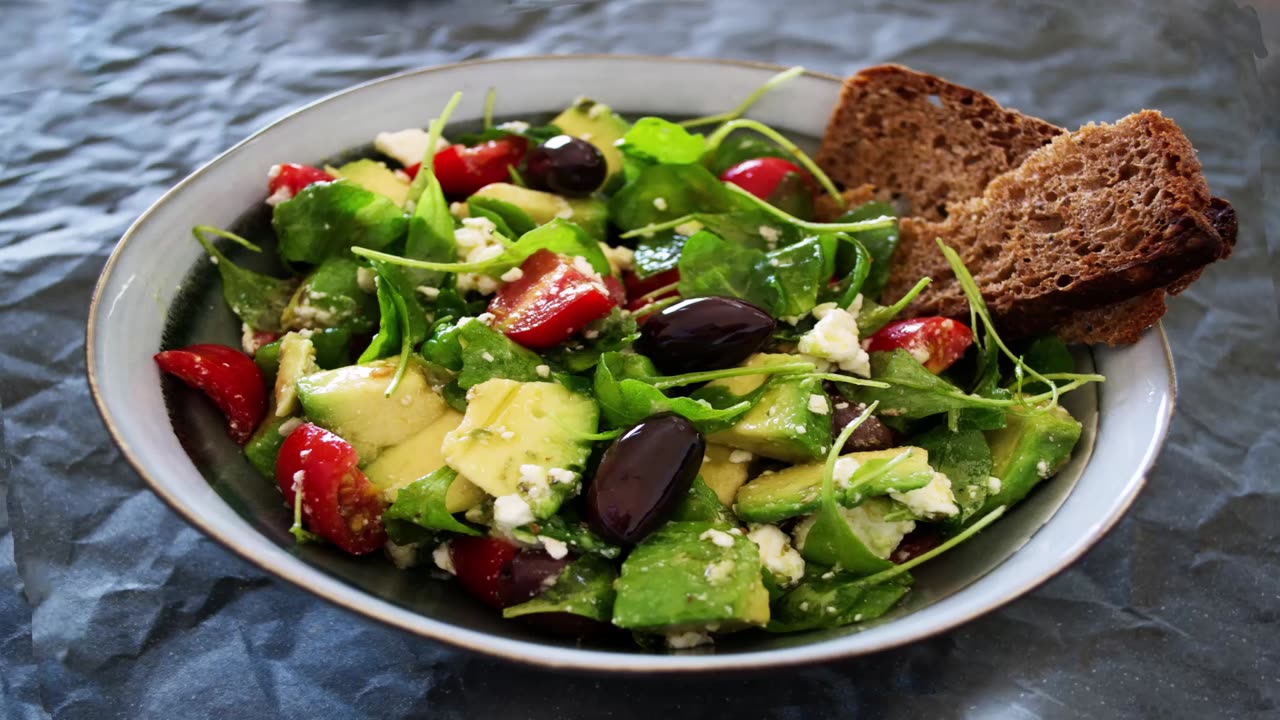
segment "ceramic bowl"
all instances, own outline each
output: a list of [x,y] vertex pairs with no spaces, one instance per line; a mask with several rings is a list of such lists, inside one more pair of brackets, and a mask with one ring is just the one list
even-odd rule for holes
[[[196,171],[159,199],[126,233],[110,258],[96,289],[88,322],[87,365],[93,396],[110,432],[129,462],[163,500],[189,522],[260,568],[335,604],[423,637],[520,662],[602,671],[705,671],[782,666],[869,653],[943,632],[1011,601],[1064,569],[1111,528],[1136,497],[1165,435],[1173,405],[1174,373],[1162,330],[1156,328],[1131,347],[1080,352],[1080,364],[1107,375],[1107,383],[1071,394],[1065,405],[1085,425],[1084,435],[1071,464],[993,526],[960,548],[916,571],[917,584],[902,604],[882,619],[862,626],[782,636],[754,632],[728,637],[708,653],[656,654],[618,645],[594,646],[537,634],[521,624],[507,622],[461,593],[454,583],[430,580],[424,571],[401,572],[379,559],[352,559],[319,545],[295,546],[286,530],[290,520],[274,487],[252,471],[224,431],[222,418],[196,395],[163,383],[150,356],[161,348],[198,340],[239,344],[238,326],[220,299],[216,273],[189,234],[193,224],[228,226],[261,221],[265,169],[278,162],[316,163],[369,142],[378,131],[425,125],[454,90],[465,92],[455,123],[481,118],[485,89],[496,88],[500,116],[529,117],[554,112],[581,94],[604,101],[626,115],[703,115],[727,110],[781,68],[753,63],[648,57],[558,56],[483,61],[412,71],[371,82],[317,101],[264,128]],[[796,138],[818,138],[841,87],[837,77],[808,72],[764,97],[749,114]]]

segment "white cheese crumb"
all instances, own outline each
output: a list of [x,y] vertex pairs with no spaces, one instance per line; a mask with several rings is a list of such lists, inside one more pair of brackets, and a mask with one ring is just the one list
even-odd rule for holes
[[365,267],[361,266],[356,269],[356,278],[358,287],[365,292],[374,292],[376,288],[375,280],[376,274],[372,268]]
[[522,133],[526,132],[531,128],[528,122],[517,120],[512,120],[496,125],[497,129],[515,133]]
[[704,571],[704,577],[711,585],[719,585],[730,579],[734,570],[734,562],[728,558],[708,565]]
[[481,358],[487,362],[493,362],[495,358],[490,352],[486,351],[481,354]]
[[811,394],[808,401],[808,408],[810,412],[819,415],[827,415],[830,411],[827,397],[822,394]]
[[439,295],[440,291],[438,288],[426,286],[419,286],[415,289],[428,299],[436,299]]
[[703,532],[698,538],[704,540],[709,540],[714,544],[720,547],[728,548],[733,546],[734,542],[732,536],[725,532],[714,528],[712,528]]
[[758,227],[758,234],[771,246],[775,246],[781,236],[781,232],[776,228],[766,225],[762,225]]
[[546,472],[552,483],[567,484],[573,483],[577,478],[577,474],[569,470],[561,468],[551,468]]
[[800,610],[806,612],[808,611],[809,607],[810,607],[808,602],[804,600],[799,606]]
[[[427,154],[429,138],[429,134],[421,128],[411,128],[393,132],[381,132],[376,135],[374,141],[374,146],[377,151],[395,160],[406,167],[421,163]],[[440,138],[433,152],[438,152],[449,144],[444,138]]]
[[396,568],[403,570],[413,567],[417,564],[418,556],[418,545],[414,543],[403,545],[399,545],[388,540],[384,545],[384,549],[388,557]]
[[534,521],[532,510],[526,501],[518,495],[511,494],[496,498],[494,505],[494,522],[499,529],[508,531]]
[[549,366],[544,364],[536,366],[535,371],[539,377],[544,378],[549,378],[551,374],[551,370]]
[[652,202],[655,208],[661,211],[666,211],[668,208],[668,204],[664,197],[655,197]]
[[503,429],[499,434],[500,438],[504,440],[508,440],[513,439],[515,435],[514,431]]
[[834,404],[835,409],[840,410],[844,410],[849,408],[849,403],[842,401]]
[[860,462],[850,456],[841,456],[835,463],[833,474],[833,478],[836,484],[842,487],[848,487],[850,479],[860,466]]
[[491,325],[495,318],[493,314],[488,312],[484,312],[474,318],[474,319],[482,324],[487,326]]
[[[459,262],[476,263],[490,260],[503,254],[507,248],[496,236],[496,227],[492,221],[483,217],[473,218],[469,217],[462,220],[462,226],[456,230],[454,234]],[[483,295],[489,295],[496,291],[500,285],[497,279],[482,273],[458,273],[457,278],[457,287],[460,292],[476,291]]]
[[501,275],[500,278],[503,282],[511,283],[521,279],[525,273],[518,267],[513,267]]
[[584,257],[579,255],[574,257],[572,262],[573,268],[582,274],[592,278],[599,279],[599,275],[589,261]]
[[[292,199],[293,194],[288,186],[282,185],[275,190],[271,195],[266,198],[265,202],[270,206],[274,206]],[[273,169],[277,169],[279,166],[273,166]]]
[[699,222],[695,220],[691,220],[676,226],[673,230],[678,234],[684,236],[690,236],[703,229],[704,226]]
[[612,272],[616,275],[633,268],[634,264],[634,251],[629,248],[621,246],[617,247],[613,247],[601,241],[599,245],[609,264]]
[[807,427],[802,425],[797,425],[793,426],[795,433],[802,435],[807,434]]
[[457,219],[461,219],[469,217],[469,207],[463,202],[455,201],[449,204],[450,215]]
[[713,640],[709,634],[702,632],[692,631],[669,633],[665,637],[667,646],[672,649],[688,649],[700,646],[713,644]]
[[568,553],[568,547],[565,542],[543,535],[538,538],[540,542],[553,559],[560,559],[565,557]]
[[788,537],[777,526],[766,524],[753,524],[746,536],[757,545],[762,564],[775,575],[785,578],[784,587],[798,582],[804,576],[805,563],[802,557],[791,545]]
[[739,449],[735,449],[728,455],[728,462],[735,464],[740,464],[750,462],[754,457],[752,453],[748,451]]
[[860,346],[856,319],[861,303],[860,294],[848,310],[841,309],[834,303],[825,303],[813,308],[813,314],[819,320],[813,329],[801,336],[797,346],[800,353],[837,364],[841,370],[863,377],[870,377],[870,359],[868,353]]
[[452,575],[456,575],[456,569],[453,563],[450,551],[450,545],[447,540],[437,546],[432,553],[432,557],[435,564],[438,568]]
[[[305,481],[306,475],[305,470],[297,470],[292,476],[292,489],[295,494],[300,492]],[[298,500],[295,497],[295,502]]]
[[1047,460],[1043,459],[1037,463],[1036,468],[1038,476],[1042,479],[1045,479],[1049,477],[1052,472]]
[[258,341],[256,332],[246,323],[242,323],[242,350],[249,355],[254,355],[261,346]]
[[905,493],[891,492],[890,497],[903,504],[916,516],[923,519],[937,519],[956,515],[960,512],[952,492],[950,479],[942,473],[935,472],[928,485]]
[[587,117],[593,120],[598,119],[601,114],[605,111],[606,106],[599,103],[593,103],[587,111]]
[[990,493],[994,495],[1000,493],[1002,486],[1001,480],[997,477],[991,476],[988,480],[987,486]]
[[931,356],[928,348],[918,345],[913,345],[907,348],[908,352],[912,358],[922,365],[928,364]]
[[517,483],[522,494],[531,499],[537,499],[547,497],[550,493],[550,488],[547,468],[534,464],[522,464],[519,469],[520,473]]

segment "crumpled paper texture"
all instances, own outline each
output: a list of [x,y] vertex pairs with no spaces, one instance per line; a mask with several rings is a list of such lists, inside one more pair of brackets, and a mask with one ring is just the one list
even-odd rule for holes
[[[16,718],[277,717],[659,717],[673,713],[741,717],[1275,717],[1280,711],[1280,416],[1276,175],[1263,176],[1264,160],[1277,158],[1277,63],[1267,58],[1257,12],[1238,3],[1138,1],[1039,4],[1015,0],[749,3],[744,0],[431,2],[244,1],[48,2],[8,0],[0,45],[0,404],[11,473],[0,463],[8,503],[0,509],[0,707]],[[419,66],[476,58],[554,52],[622,52],[757,59],[844,74],[874,62],[899,61],[987,91],[1006,103],[1070,127],[1154,106],[1176,118],[1198,148],[1214,191],[1236,203],[1242,231],[1234,259],[1211,268],[1173,307],[1165,321],[1179,370],[1178,415],[1150,483],[1125,520],[1079,564],[1010,606],[938,638],[866,658],[746,677],[600,678],[517,667],[420,640],[341,611],[253,569],[182,522],[151,495],[113,448],[92,407],[83,375],[83,325],[93,282],[118,236],[162,191],[242,137],[300,104],[361,81]]]

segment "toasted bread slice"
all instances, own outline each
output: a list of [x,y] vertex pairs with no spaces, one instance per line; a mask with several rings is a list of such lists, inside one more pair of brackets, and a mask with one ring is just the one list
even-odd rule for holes
[[1156,111],[1141,111],[1110,125],[1091,124],[1073,133],[1065,133],[1027,157],[1020,166],[994,179],[979,197],[949,206],[948,218],[938,221],[910,217],[902,220],[902,240],[885,295],[887,301],[901,296],[922,275],[936,280],[910,307],[912,314],[965,317],[968,306],[957,282],[936,248],[935,237],[955,247],[971,271],[1001,328],[1013,336],[1046,332],[1070,322],[1080,312],[1130,300],[1175,283],[1230,252],[1230,242],[1223,240],[1210,217],[1215,211],[1194,150],[1177,125]]
[[869,184],[891,192],[906,214],[936,221],[945,217],[944,204],[980,195],[991,179],[1021,164],[1025,157],[1063,132],[1062,128],[1000,105],[983,93],[898,65],[883,65],[864,69],[846,80],[815,160],[829,176],[849,189]]

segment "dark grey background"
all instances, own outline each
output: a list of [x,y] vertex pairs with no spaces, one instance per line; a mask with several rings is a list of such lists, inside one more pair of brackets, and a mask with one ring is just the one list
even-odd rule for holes
[[[0,507],[0,708],[17,718],[278,717],[660,717],[671,715],[758,717],[1276,717],[1280,712],[1280,406],[1276,231],[1277,165],[1277,61],[1265,56],[1263,23],[1280,15],[1277,3],[1093,1],[1056,4],[1005,1],[757,2],[726,0],[568,2],[391,2],[285,1],[16,2],[0,0],[0,402],[9,458],[0,457],[8,508]],[[899,61],[986,90],[1002,101],[1064,125],[1116,118],[1139,107],[1159,107],[1178,121],[1196,144],[1215,193],[1235,202],[1242,233],[1234,259],[1211,269],[1166,317],[1182,390],[1169,443],[1142,496],[1119,527],[1072,569],[1007,608],[941,637],[875,656],[816,667],[722,677],[612,678],[560,675],[508,665],[415,639],[340,611],[266,576],[186,526],[149,493],[109,443],[88,398],[83,372],[83,327],[91,286],[119,234],[166,188],[243,136],[298,105],[355,83],[417,66],[490,56],[605,51],[756,59],[844,74],[872,62]]]

